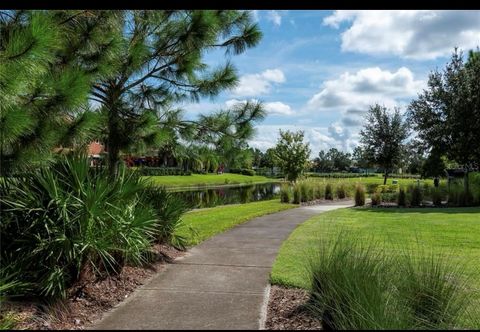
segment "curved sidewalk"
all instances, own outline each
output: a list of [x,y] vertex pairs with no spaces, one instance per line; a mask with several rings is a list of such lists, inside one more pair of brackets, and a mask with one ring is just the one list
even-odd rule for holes
[[135,291],[130,297],[104,316],[101,320],[90,328],[97,329],[260,329],[260,324],[262,307],[269,282],[269,274],[280,246],[296,226],[318,213],[348,206],[353,206],[353,202],[333,202],[315,206],[301,207],[259,217],[216,236],[190,249],[187,255],[178,259],[144,285]]

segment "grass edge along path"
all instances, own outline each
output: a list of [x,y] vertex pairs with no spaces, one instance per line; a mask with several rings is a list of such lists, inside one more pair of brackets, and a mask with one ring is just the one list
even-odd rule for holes
[[[243,204],[224,205],[211,208],[200,209],[187,212],[182,218],[183,224],[177,232],[179,235],[187,237],[189,246],[196,245],[205,240],[215,235],[223,232],[235,226],[246,222],[254,218],[273,213],[297,207],[299,205],[292,204],[280,203],[277,198],[272,200],[262,201]],[[195,236],[189,231],[189,227],[193,228],[197,233]]]

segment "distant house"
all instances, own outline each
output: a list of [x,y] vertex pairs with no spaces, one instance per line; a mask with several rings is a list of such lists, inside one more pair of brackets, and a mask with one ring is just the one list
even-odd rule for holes
[[102,158],[102,157],[106,152],[105,146],[99,141],[95,140],[88,145],[87,152],[90,162],[90,166],[94,166],[98,164]]

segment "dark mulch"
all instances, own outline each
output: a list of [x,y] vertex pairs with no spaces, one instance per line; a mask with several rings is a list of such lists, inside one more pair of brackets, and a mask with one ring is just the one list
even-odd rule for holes
[[321,329],[321,322],[309,314],[302,306],[308,299],[308,294],[305,290],[293,288],[286,288],[275,285],[271,287],[266,321],[265,324],[265,328],[271,330],[316,330]]
[[144,267],[135,267],[127,266],[117,275],[112,275],[102,279],[88,280],[81,285],[77,285],[72,287],[66,300],[47,305],[32,301],[13,301],[2,303],[1,312],[12,312],[18,322],[14,329],[39,329],[43,330],[56,329],[84,329],[100,317],[107,311],[127,298],[136,288],[145,283],[157,272],[162,270],[167,264],[185,253],[169,246],[157,244],[153,248],[156,258],[154,263]]

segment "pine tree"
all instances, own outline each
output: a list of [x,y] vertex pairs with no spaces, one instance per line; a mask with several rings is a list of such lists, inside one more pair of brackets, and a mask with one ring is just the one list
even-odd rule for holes
[[1,172],[4,173],[42,164],[52,160],[54,148],[64,145],[81,145],[88,141],[94,132],[97,116],[88,110],[88,96],[93,82],[107,73],[111,52],[115,45],[114,39],[107,34],[112,22],[107,19],[107,13],[96,13],[88,11],[13,11],[0,11],[0,102]]
[[[110,173],[115,175],[121,150],[130,148],[144,138],[138,136],[138,132],[145,132],[150,144],[160,144],[169,137],[164,133],[173,126],[201,140],[205,137],[211,139],[218,134],[225,134],[237,137],[244,137],[252,132],[247,123],[264,114],[260,106],[245,105],[242,111],[226,111],[217,113],[213,116],[205,116],[196,121],[186,121],[178,117],[169,122],[164,120],[164,116],[170,105],[186,100],[197,101],[202,97],[214,97],[224,90],[236,86],[237,76],[234,68],[229,61],[217,68],[211,69],[202,60],[204,53],[216,49],[224,49],[227,54],[239,54],[258,43],[261,37],[257,24],[252,23],[251,13],[244,11],[206,10],[198,11],[123,11],[118,14],[118,34],[120,42],[120,49],[111,65],[116,75],[96,82],[90,98],[101,105],[102,112],[105,116],[106,142],[108,153]],[[215,134],[211,135],[214,129],[223,129]],[[239,130],[232,131],[233,127]]]

